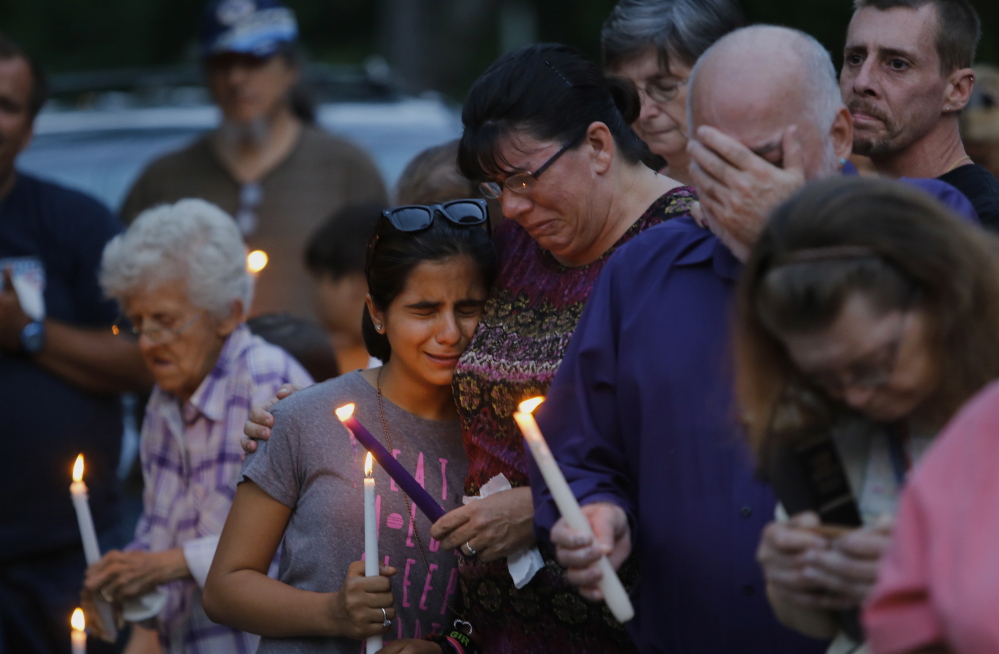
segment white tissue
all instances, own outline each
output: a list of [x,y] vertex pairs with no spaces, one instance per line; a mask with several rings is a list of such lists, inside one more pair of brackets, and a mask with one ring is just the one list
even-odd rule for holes
[[[523,588],[545,564],[537,546],[513,554],[507,557],[508,570],[517,589]],[[480,494],[476,496],[463,496],[462,503],[466,504],[487,497],[491,494],[512,489],[511,482],[501,473],[492,478],[480,488]]]

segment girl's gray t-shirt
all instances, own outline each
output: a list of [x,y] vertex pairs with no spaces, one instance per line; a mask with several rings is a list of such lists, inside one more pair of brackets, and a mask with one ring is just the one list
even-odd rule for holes
[[[354,402],[356,417],[447,511],[460,507],[468,464],[462,445],[459,421],[422,420],[383,398],[385,415],[392,447],[385,440],[375,389],[356,371],[294,393],[274,407],[275,424],[269,441],[261,442],[256,453],[247,456],[240,481],[250,480],[293,511],[282,542],[278,580],[297,588],[319,592],[339,591],[350,563],[361,559],[364,551],[363,465],[366,452],[334,416],[335,408]],[[461,609],[456,555],[430,538],[430,520],[411,502],[409,512],[402,492],[376,462],[374,468],[380,556],[383,563],[399,569],[391,580],[397,617],[384,639],[421,638],[439,629],[449,628],[454,618],[447,605]],[[284,639],[262,638],[258,653],[361,653],[364,644],[353,639],[304,637]],[[422,542],[426,563],[416,541]]]

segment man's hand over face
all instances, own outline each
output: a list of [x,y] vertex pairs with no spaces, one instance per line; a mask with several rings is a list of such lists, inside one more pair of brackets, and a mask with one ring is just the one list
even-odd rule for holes
[[700,126],[688,146],[691,161],[690,172],[699,196],[699,202],[692,211],[695,220],[715,233],[739,260],[745,261],[772,210],[805,184],[805,176],[802,149],[794,126],[787,128],[782,135],[780,146],[767,153],[771,160],[754,152],[734,139],[709,126]]

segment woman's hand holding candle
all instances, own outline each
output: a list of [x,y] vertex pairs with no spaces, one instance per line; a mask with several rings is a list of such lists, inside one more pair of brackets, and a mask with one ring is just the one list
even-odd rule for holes
[[111,550],[96,563],[88,567],[84,580],[84,588],[112,602],[123,602],[155,591],[157,586],[174,580],[191,578],[191,575],[181,548],[175,548],[161,552],[127,551]]
[[460,548],[464,551],[467,542],[476,551],[476,558],[485,564],[531,547],[535,543],[533,527],[534,507],[529,487],[520,487],[496,493],[453,510],[433,524],[430,535],[439,541],[446,550]]

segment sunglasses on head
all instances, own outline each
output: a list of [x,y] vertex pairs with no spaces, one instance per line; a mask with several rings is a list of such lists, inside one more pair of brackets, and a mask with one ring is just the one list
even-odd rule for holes
[[436,215],[440,214],[453,223],[464,226],[486,225],[487,231],[491,232],[486,201],[479,199],[462,199],[431,205],[407,205],[384,210],[382,214],[397,230],[405,232],[414,232],[421,231],[430,227]]

